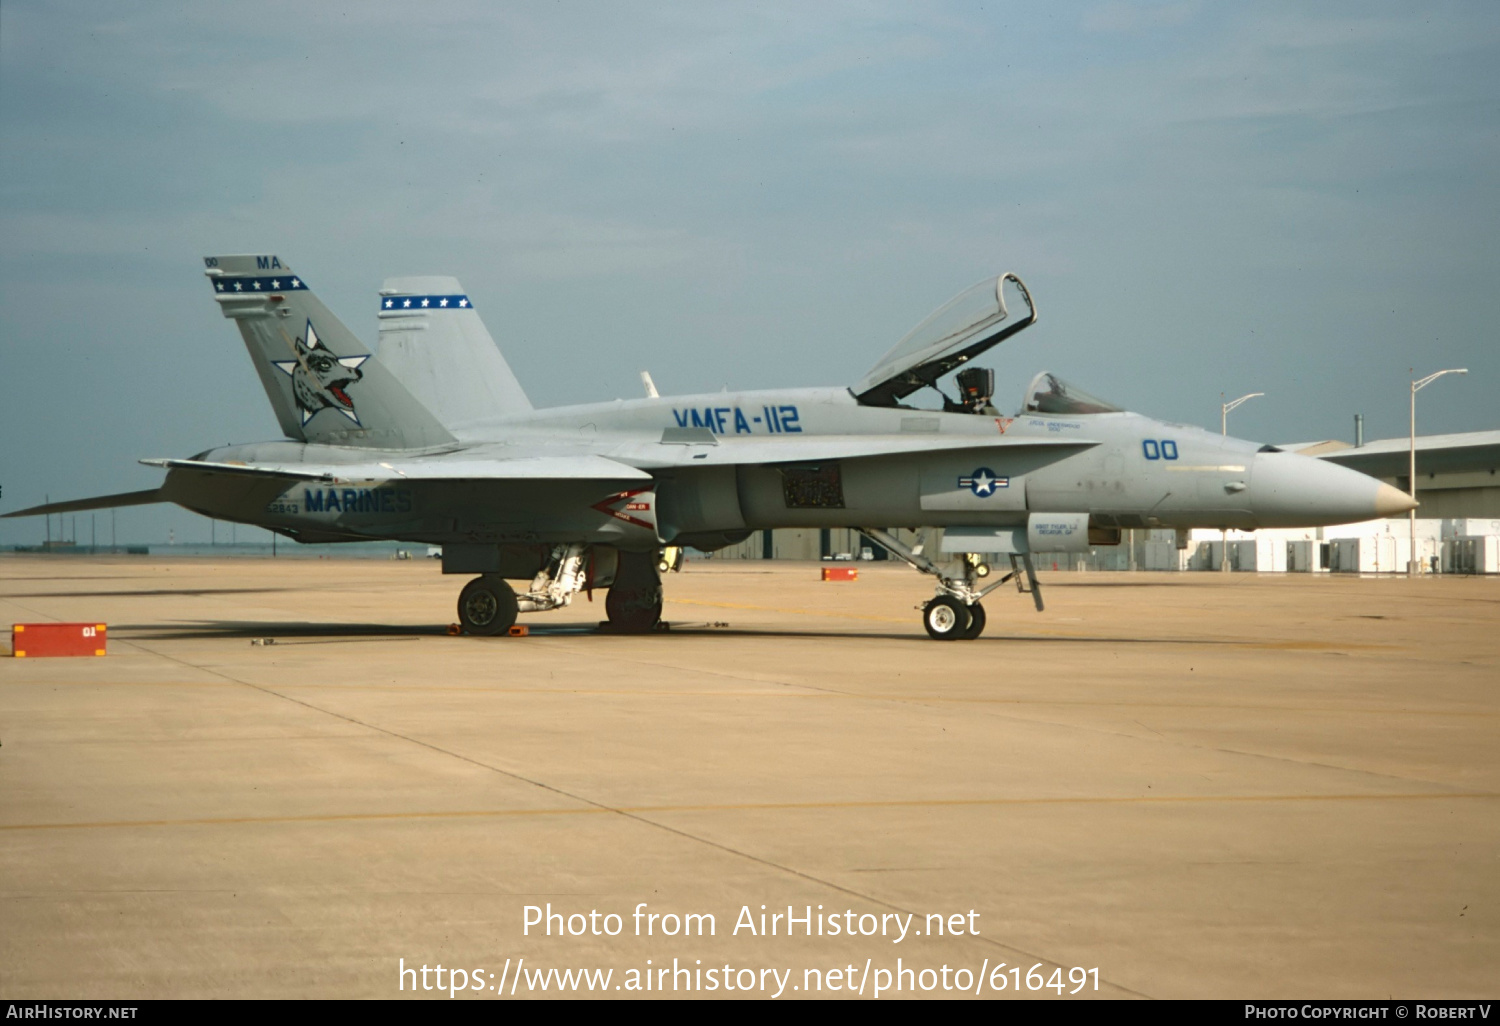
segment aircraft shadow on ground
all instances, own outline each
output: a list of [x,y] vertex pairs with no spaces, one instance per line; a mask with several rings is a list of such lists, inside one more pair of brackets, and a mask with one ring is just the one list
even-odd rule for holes
[[[423,637],[449,637],[448,626],[436,624],[405,625],[266,621],[204,621],[193,623],[164,623],[111,624],[111,633],[122,641],[152,641],[216,639],[235,640],[275,639],[287,644],[360,640],[402,640]],[[758,638],[817,638],[903,640],[926,636],[920,630],[908,631],[897,629],[888,634],[818,630],[785,630],[712,627],[702,622],[675,621],[669,629],[642,634],[624,634],[600,626],[598,622],[537,624],[523,622],[532,637],[654,637],[666,640],[688,640],[721,637]],[[471,642],[512,643],[523,639],[464,635],[463,640]]]
[[[281,644],[310,644],[354,641],[411,640],[423,637],[449,637],[447,626],[434,624],[404,625],[267,621],[203,621],[192,624],[112,624],[110,630],[120,641],[231,640],[273,639]],[[930,641],[919,627],[908,629],[895,625],[883,632],[795,629],[718,627],[699,621],[673,621],[670,629],[644,635],[613,632],[595,622],[540,624],[523,622],[532,637],[654,637],[666,642],[689,644],[717,638],[759,639],[829,639],[887,642]],[[1069,644],[1150,645],[1243,645],[1244,639],[1192,639],[1102,636],[1047,636],[1015,635],[991,631],[977,641],[1056,645]],[[463,636],[463,641],[501,644],[524,643],[524,639]]]
[[59,590],[55,591],[0,593],[0,598],[59,598],[166,597],[201,597],[205,596],[259,594],[286,592],[287,588],[187,588],[183,589],[142,589],[130,590],[84,591]]
[[[1216,583],[1217,574],[1205,574],[1203,580],[1190,579],[1157,581],[1115,580],[1074,581],[1060,580],[1050,576],[1040,579],[1044,589],[1057,588],[1179,588],[1196,584]],[[1040,568],[1038,574],[1049,574],[1050,572]]]
[[445,626],[432,624],[410,625],[294,622],[278,621],[201,621],[193,623],[162,623],[110,624],[110,633],[124,641],[136,640],[141,641],[224,639],[331,640],[375,640],[447,635]]

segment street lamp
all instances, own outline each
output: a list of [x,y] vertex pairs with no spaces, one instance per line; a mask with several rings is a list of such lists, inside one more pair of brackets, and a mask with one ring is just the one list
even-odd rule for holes
[[[1252,398],[1264,396],[1266,393],[1250,393],[1239,398],[1231,402],[1221,404],[1221,434],[1227,436],[1227,414],[1240,405]],[[1221,393],[1221,399],[1223,398],[1225,393]]]
[[[1221,403],[1221,435],[1227,436],[1227,413],[1252,398],[1263,396],[1266,393],[1250,393],[1230,402]],[[1222,531],[1222,545],[1221,572],[1228,572],[1230,568],[1227,544],[1227,527]],[[1226,394],[1221,392],[1221,401]]]
[[[1448,374],[1467,374],[1467,368],[1442,370],[1419,380],[1411,380],[1410,401],[1409,491],[1412,501],[1416,503],[1415,434],[1415,396],[1418,391],[1439,378]],[[1419,562],[1417,558],[1416,533],[1415,523],[1416,517],[1415,505],[1409,512],[1410,538],[1410,546],[1408,564],[1408,577],[1417,577],[1419,570]]]

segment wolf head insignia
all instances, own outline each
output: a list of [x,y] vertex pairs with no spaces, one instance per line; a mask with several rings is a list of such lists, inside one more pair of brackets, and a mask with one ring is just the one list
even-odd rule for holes
[[294,395],[304,426],[315,415],[325,409],[332,409],[344,415],[356,424],[360,424],[354,402],[346,389],[364,377],[360,367],[370,356],[338,357],[323,344],[309,319],[304,338],[296,338],[292,342],[296,360],[272,361],[273,365],[291,377]]

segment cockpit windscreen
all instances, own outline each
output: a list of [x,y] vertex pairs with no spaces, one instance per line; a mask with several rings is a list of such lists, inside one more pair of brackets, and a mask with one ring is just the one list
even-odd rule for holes
[[959,348],[1005,319],[1008,313],[1000,301],[999,289],[1004,280],[987,278],[961,293],[925,319],[908,333],[888,352],[856,388],[862,390],[951,350]]
[[1042,372],[1033,379],[1027,390],[1023,407],[1024,412],[1067,415],[1124,412],[1121,408],[1096,397],[1048,372]]

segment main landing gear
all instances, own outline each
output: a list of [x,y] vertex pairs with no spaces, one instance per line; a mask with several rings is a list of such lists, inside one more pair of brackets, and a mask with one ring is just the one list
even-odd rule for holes
[[[587,585],[589,576],[587,548],[584,544],[561,544],[554,547],[547,565],[534,577],[527,592],[518,596],[506,579],[496,574],[485,574],[469,582],[460,593],[457,608],[460,624],[467,633],[485,636],[505,635],[515,623],[518,613],[548,611],[569,605],[575,595]],[[619,553],[616,572],[605,603],[609,627],[617,632],[634,633],[650,631],[660,622],[663,600],[657,553]]]
[[1018,591],[1031,593],[1038,612],[1044,608],[1039,586],[1029,554],[1014,554],[1010,556],[1012,571],[984,588],[978,586],[981,579],[988,575],[990,569],[975,558],[964,558],[959,575],[949,572],[916,550],[906,546],[884,529],[860,528],[861,532],[919,571],[937,577],[937,595],[921,607],[923,626],[930,637],[936,640],[974,640],[984,631],[987,618],[981,600],[1000,585],[1015,579]]
[[605,604],[610,630],[622,633],[644,633],[653,630],[660,621],[663,604],[663,594],[660,575],[661,557],[653,553],[632,553],[621,551],[619,555],[615,579],[609,590]]
[[458,601],[458,613],[460,624],[467,633],[486,636],[505,634],[515,622],[519,609],[517,596],[507,581],[497,575],[486,574],[471,581],[461,591]]

